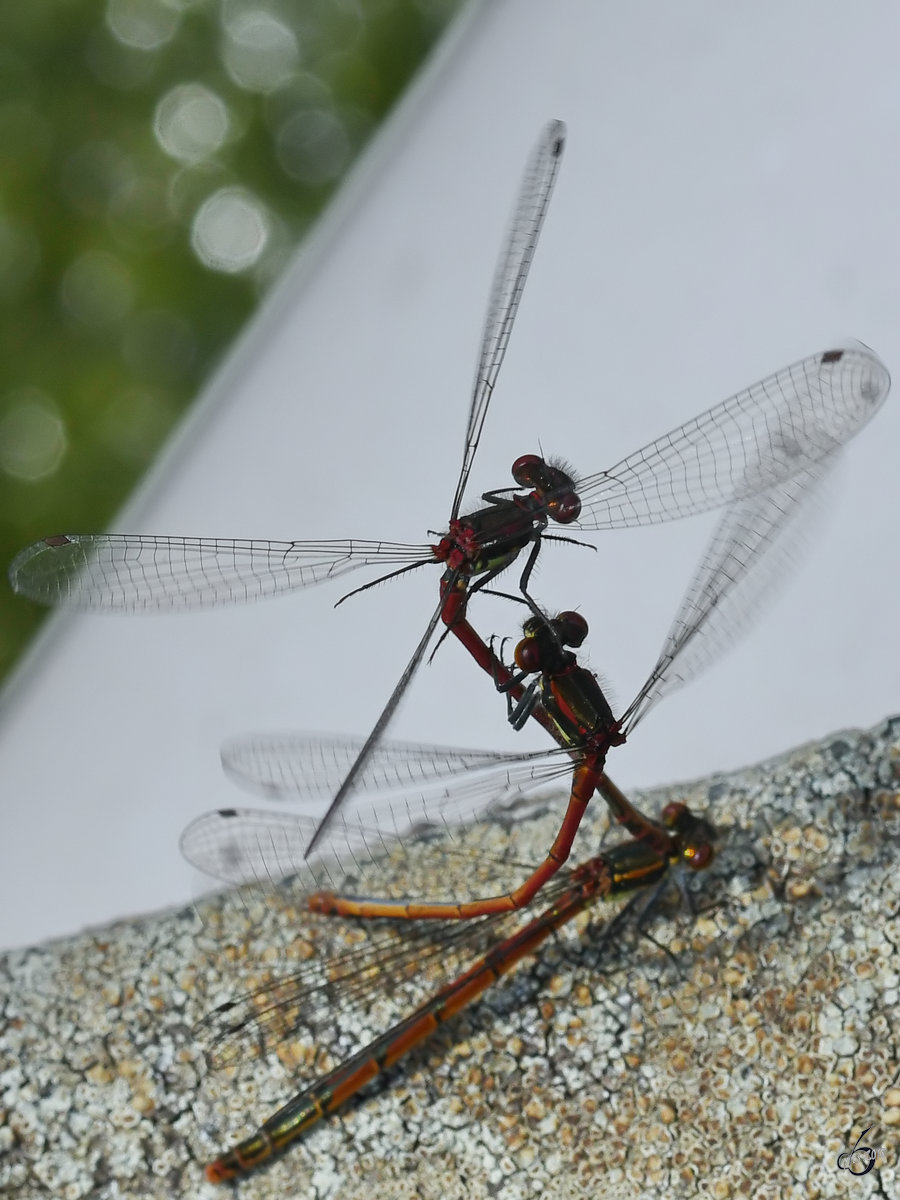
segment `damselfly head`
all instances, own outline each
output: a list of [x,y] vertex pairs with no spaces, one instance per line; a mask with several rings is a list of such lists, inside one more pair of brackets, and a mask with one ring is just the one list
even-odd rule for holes
[[563,647],[580,647],[586,639],[589,629],[586,619],[579,613],[572,611],[564,611],[554,618],[531,616],[523,624],[524,637],[517,645],[514,652],[514,660],[518,668],[529,673],[560,670],[572,662],[574,657],[564,652]]
[[535,499],[542,502],[551,518],[558,523],[565,524],[576,521],[581,511],[581,502],[575,490],[574,478],[564,464],[547,462],[539,456],[531,454],[521,456],[512,464],[512,475],[519,486],[531,488]]
[[708,821],[695,815],[686,805],[680,802],[671,802],[664,807],[661,814],[662,823],[676,835],[678,857],[687,866],[694,870],[702,870],[709,866],[714,856],[713,844],[716,837],[715,829]]

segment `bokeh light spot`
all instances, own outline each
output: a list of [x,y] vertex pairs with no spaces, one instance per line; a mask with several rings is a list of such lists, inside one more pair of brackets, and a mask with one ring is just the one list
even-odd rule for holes
[[206,200],[195,215],[191,239],[194,252],[203,263],[212,269],[228,273],[237,273],[252,267],[263,253],[269,236],[270,220],[262,203],[250,192],[241,188],[232,187],[221,189]]
[[232,175],[218,159],[211,158],[195,163],[187,164],[172,171],[167,184],[167,204],[175,220],[186,229],[190,228],[197,210],[206,198],[218,188],[231,185]]
[[227,106],[219,96],[199,83],[187,83],[173,88],[158,102],[154,122],[154,131],[161,146],[169,155],[183,162],[196,162],[214,153],[223,143],[228,135],[229,119]]
[[6,396],[0,423],[0,467],[9,476],[25,482],[39,481],[57,470],[67,450],[67,439],[64,425],[56,404],[44,393],[36,388],[22,388]]
[[68,312],[87,325],[102,326],[112,324],[123,318],[133,305],[135,288],[131,272],[119,258],[103,250],[90,250],[79,256],[66,271],[60,287],[61,300]]
[[298,112],[316,108],[334,108],[334,95],[330,86],[315,71],[299,70],[280,87],[269,92],[264,99],[264,111],[267,128],[275,133],[286,120]]
[[154,50],[168,42],[174,35],[179,25],[179,14],[157,0],[108,0],[106,12],[106,23],[112,34],[125,45],[144,51]]
[[299,48],[293,31],[270,12],[259,8],[239,11],[225,20],[226,36],[222,54],[225,65],[231,76],[239,86],[249,91],[268,92],[280,85],[296,71],[300,57]]
[[320,107],[296,112],[284,121],[277,133],[276,148],[279,162],[287,174],[308,186],[317,186],[337,178],[345,169],[351,157],[352,149],[344,126],[334,109]]

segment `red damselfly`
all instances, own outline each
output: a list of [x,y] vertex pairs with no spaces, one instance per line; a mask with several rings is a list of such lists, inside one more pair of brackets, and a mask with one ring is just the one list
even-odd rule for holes
[[[381,744],[373,749],[368,766],[321,853],[305,862],[300,839],[307,827],[287,813],[229,809],[199,818],[192,828],[203,847],[202,869],[229,882],[281,878],[302,870],[303,887],[316,911],[347,916],[427,918],[470,918],[526,906],[567,859],[588,804],[596,790],[604,797],[614,821],[658,853],[665,847],[668,835],[627,801],[604,773],[608,750],[624,742],[661,697],[691,680],[732,644],[787,571],[794,556],[802,504],[832,464],[834,454],[787,481],[729,506],[716,528],[650,673],[625,711],[616,719],[595,677],[566,646],[583,642],[587,622],[576,614],[530,619],[516,653],[518,671],[509,669],[466,620],[466,589],[457,581],[445,593],[443,617],[486,673],[517,705],[511,712],[517,724],[532,715],[553,736],[558,748],[522,755]],[[378,861],[385,844],[414,837],[424,831],[480,821],[495,798],[535,793],[563,776],[570,780],[569,800],[545,859],[524,869],[515,887],[492,892],[474,891],[466,896],[413,895],[397,900],[379,900]],[[223,749],[225,769],[266,794],[299,799],[318,815],[358,753],[359,742],[302,735],[235,739]],[[335,891],[334,882],[351,864],[363,887],[361,900]],[[537,672],[535,683],[526,687],[525,680]]]
[[[650,888],[644,914],[673,871],[686,894],[681,872],[704,870],[713,859],[713,829],[682,804],[672,803],[660,814],[665,841],[656,849],[636,839],[617,846],[560,875],[547,890],[547,908],[511,933],[505,932],[516,914],[499,913],[462,925],[406,924],[402,942],[387,937],[336,958],[312,961],[291,976],[277,979],[216,1008],[200,1024],[196,1034],[207,1044],[210,1067],[233,1067],[249,1056],[267,1052],[301,1032],[315,1041],[317,1051],[327,1050],[335,1002],[363,1010],[377,1000],[381,970],[401,975],[421,970],[429,960],[447,964],[476,958],[462,974],[440,988],[409,1015],[326,1073],[258,1127],[254,1133],[205,1168],[208,1180],[220,1184],[254,1168],[307,1132],[315,1123],[337,1110],[386,1069],[398,1062],[543,944],[557,930],[580,915],[595,902]],[[419,847],[427,864],[428,847]]]
[[[471,918],[441,925],[436,944],[476,945],[487,930],[495,937],[470,968],[399,1022],[289,1102],[252,1135],[206,1168],[209,1179],[220,1182],[255,1166],[299,1136],[412,1049],[598,897],[617,895],[658,883],[675,863],[700,870],[712,860],[712,830],[680,804],[667,806],[658,822],[644,816],[617,790],[603,770],[608,748],[621,742],[663,693],[684,683],[737,635],[783,570],[802,501],[831,464],[831,456],[788,481],[728,507],[694,576],[654,668],[624,715],[616,721],[596,680],[568,648],[582,645],[588,626],[577,613],[529,619],[515,654],[516,671],[511,671],[465,620],[466,590],[454,583],[444,602],[459,601],[445,616],[481,666],[510,698],[509,717],[516,726],[535,716],[559,744],[556,752],[521,757],[385,742],[374,747],[363,782],[369,790],[369,810],[356,806],[352,825],[345,810],[338,824],[345,846],[331,839],[326,856],[304,861],[303,850],[314,820],[271,811],[227,809],[200,817],[186,829],[181,845],[186,858],[209,874],[235,883],[254,880],[301,889],[310,911],[343,917],[400,918],[414,931],[421,918]],[[572,776],[568,808],[551,851],[537,869],[507,862],[509,872],[527,872],[525,883],[473,901],[417,899],[442,875],[422,867],[428,837],[488,801],[510,812],[516,799],[566,772]],[[371,995],[360,974],[340,968],[327,970],[335,995],[307,971],[265,986],[216,1009],[203,1023],[214,1066],[240,1059],[245,1043],[268,1049],[308,1017],[324,994],[339,1005],[344,988],[351,1003]],[[313,804],[326,801],[360,743],[299,736],[278,744],[270,739],[240,740],[226,749],[226,765],[272,794],[299,793]],[[596,789],[607,801],[613,815],[633,837],[570,872],[562,869],[588,802]],[[541,889],[548,908],[502,939],[503,924]],[[397,876],[397,853],[410,862],[406,895],[385,897],[388,868]],[[388,971],[419,958],[422,945],[415,936],[407,951],[391,950],[384,958]],[[493,884],[500,875],[494,863],[477,864]],[[485,877],[476,868],[470,886],[478,892]],[[366,957],[367,971],[380,960]]]
[[[650,524],[698,514],[777,484],[822,460],[855,433],[878,409],[889,389],[888,373],[873,352],[858,344],[811,356],[739,393],[604,470],[578,476],[560,464],[532,454],[521,455],[512,466],[516,486],[484,493],[484,506],[464,515],[463,501],[488,410],[556,178],[565,140],[565,127],[557,120],[547,125],[530,160],[494,280],[469,409],[464,451],[445,534],[432,544],[414,545],[379,540],[293,541],[110,534],[62,534],[43,539],[22,551],[9,567],[13,589],[40,602],[97,610],[134,611],[181,610],[247,600],[309,587],[367,566],[394,566],[382,580],[433,563],[448,571],[447,589],[462,581],[472,593],[484,587],[529,547],[518,586],[537,617],[541,613],[527,591],[543,538],[569,539],[546,533],[551,522],[588,531]],[[383,735],[446,609],[443,596],[383,711],[329,805],[307,850],[312,851],[339,809],[354,792],[368,760]]]

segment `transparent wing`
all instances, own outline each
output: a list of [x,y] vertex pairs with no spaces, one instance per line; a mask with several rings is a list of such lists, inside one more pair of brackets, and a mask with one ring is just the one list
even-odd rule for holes
[[[250,735],[231,739],[222,746],[222,761],[226,772],[242,784],[266,796],[296,802],[319,811],[328,803],[358,757],[364,743],[361,738],[301,733],[288,733],[280,735]],[[522,755],[408,742],[382,741],[373,751],[366,771],[360,780],[360,789],[371,795],[383,795],[441,785],[449,786],[462,776],[484,771],[493,779],[500,778],[513,767],[522,764]],[[541,753],[526,760],[545,757]]]
[[733,646],[790,573],[807,518],[813,512],[812,497],[838,457],[837,450],[801,469],[797,475],[727,507],[716,528],[675,617],[654,669],[623,717],[624,731],[630,733],[662,696],[688,683]]
[[[525,798],[547,790],[555,781],[569,779],[572,762],[562,751],[547,751],[524,756],[483,755],[463,750],[456,759],[448,748],[436,747],[434,763],[427,765],[428,747],[385,743],[361,781],[361,790],[350,797],[347,810],[338,814],[325,837],[309,857],[305,855],[317,823],[316,815],[254,809],[224,809],[199,816],[184,833],[181,846],[184,857],[204,874],[230,884],[286,885],[301,895],[320,889],[386,898],[390,879],[393,898],[456,900],[483,895],[486,879],[478,869],[467,873],[465,895],[441,890],[449,887],[445,871],[436,871],[427,851],[430,844],[446,863],[449,844],[462,843],[480,821],[498,826],[498,858],[505,839],[504,820],[524,809]],[[329,797],[332,776],[348,747],[338,742],[336,760],[319,776],[313,766],[316,756],[328,757],[328,741],[312,736],[291,738],[286,755],[276,755],[277,743],[255,742],[245,766],[263,776],[253,780],[270,792],[274,775],[305,787],[312,776],[311,792]],[[502,874],[491,868],[486,878],[492,890],[508,879],[519,883],[524,863],[511,858]]]
[[[195,1029],[212,1067],[233,1067],[289,1042],[294,1044],[278,1055],[285,1063],[293,1052],[296,1064],[314,1074],[328,1068],[357,1045],[418,1005],[529,916],[513,912],[471,921],[340,921],[303,912],[310,867],[302,865],[303,876],[264,881],[261,888],[246,887],[215,898],[203,921],[214,929],[216,946],[222,941],[223,926],[240,940],[238,961],[249,953],[254,987],[211,1011]],[[437,878],[452,891],[467,886],[473,873],[478,876],[480,890],[514,870],[520,875],[524,867],[513,855],[526,856],[535,837],[543,846],[547,831],[544,822],[515,820],[495,838],[485,838],[485,828],[459,831],[459,837],[417,837],[413,845],[380,846],[382,895],[397,895],[402,888],[432,887]],[[193,822],[183,834],[182,849],[189,861],[206,869],[212,864],[208,846],[222,847],[222,832],[212,812]],[[223,822],[254,831],[267,862],[273,861],[268,843],[287,827],[285,813],[223,813]],[[571,871],[564,869],[541,892],[541,907],[550,906],[571,884]],[[344,894],[354,891],[367,868],[353,860],[346,864],[350,874],[332,880]],[[265,963],[292,964],[288,972],[267,980]],[[272,953],[287,929],[291,943],[280,953]],[[222,915],[235,903],[241,920]],[[293,845],[302,846],[308,833],[300,831]],[[249,877],[227,866],[234,878]]]
[[[495,275],[468,421],[464,459],[451,510],[451,520],[457,517],[495,382],[504,357],[556,176],[564,145],[565,128],[560,121],[548,123],[527,167],[511,228]],[[321,842],[338,812],[348,809],[368,761],[387,729],[425,653],[431,637],[440,620],[443,605],[439,605],[414,653],[373,729],[326,811],[308,847],[308,854]]]
[[307,856],[311,855],[315,849],[324,839],[327,831],[342,810],[346,813],[351,812],[354,794],[358,796],[368,762],[387,731],[414,676],[425,655],[432,636],[440,620],[444,605],[443,597],[434,612],[415,650],[370,733],[361,746],[358,754],[322,816],[307,848]]
[[565,144],[565,125],[559,121],[551,121],[545,128],[526,169],[510,228],[495,272],[476,373],[466,433],[465,453],[451,511],[451,518],[456,518],[459,512],[495,383],[503,361],[543,222],[546,214]]
[[417,565],[435,561],[429,547],[377,541],[355,540],[310,542],[127,535],[54,535],[31,545],[16,556],[8,573],[15,592],[39,602],[88,610],[111,610],[134,612],[193,609],[254,600],[315,585],[366,566]]
[[[288,1042],[294,1045],[297,1059],[311,1075],[332,1068],[344,1042],[356,1046],[375,1009],[386,1022],[404,1015],[448,979],[461,972],[500,938],[521,914],[506,914],[470,922],[367,922],[352,933],[361,943],[331,953],[317,942],[303,941],[303,952],[311,956],[291,972],[279,976],[213,1009],[193,1030],[205,1048],[208,1064],[214,1069],[234,1067],[269,1053]],[[382,1013],[389,1000],[395,1012]]]
[[[277,1050],[279,1062],[306,1077],[329,1071],[361,1044],[411,1012],[490,951],[496,952],[503,938],[535,918],[523,913],[503,913],[472,921],[340,921],[306,915],[298,918],[295,909],[287,921],[297,933],[289,951],[294,964],[290,972],[266,979],[267,968],[257,968],[255,987],[213,1009],[194,1029],[212,1068],[232,1068]],[[642,924],[648,910],[646,903],[635,905],[634,898],[606,922],[592,941],[596,957],[591,968],[630,957],[629,949],[621,950],[620,932],[626,924]],[[419,845],[415,855],[424,854],[430,874],[456,879],[471,869],[471,848],[455,862],[438,848]],[[573,871],[563,869],[541,891],[543,916],[556,913],[573,881]],[[505,864],[478,844],[477,863],[492,875]],[[211,921],[218,926],[220,898],[215,899]],[[271,962],[271,939],[262,945],[266,960]],[[515,842],[520,825],[509,830],[507,841]]]
[[619,528],[662,522],[696,514],[769,488],[808,469],[847,442],[875,414],[887,397],[891,378],[876,354],[858,342],[806,358],[732,397],[625,458],[616,466],[577,481],[582,510],[578,524],[585,529]]

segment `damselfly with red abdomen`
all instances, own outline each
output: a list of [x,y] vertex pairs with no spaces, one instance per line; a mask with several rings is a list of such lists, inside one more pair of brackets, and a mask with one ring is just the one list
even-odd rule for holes
[[[555,739],[557,749],[520,755],[382,743],[375,747],[367,769],[320,855],[304,856],[306,826],[289,813],[228,809],[203,815],[192,826],[195,847],[202,847],[202,858],[188,854],[205,871],[229,882],[264,881],[298,874],[315,910],[345,916],[440,918],[469,918],[526,906],[568,858],[590,799],[598,791],[616,822],[654,851],[664,850],[668,834],[631,805],[605,774],[607,753],[625,740],[664,695],[688,682],[731,645],[787,573],[795,554],[799,520],[808,510],[807,500],[834,460],[832,455],[789,481],[729,506],[713,534],[650,673],[626,711],[615,718],[597,680],[566,645],[581,645],[588,626],[578,614],[530,619],[511,671],[466,620],[466,590],[456,582],[445,594],[443,618],[486,673],[516,702],[515,721],[534,716]],[[514,885],[483,892],[484,880],[473,876],[468,894],[434,895],[439,880],[429,880],[430,892],[412,891],[398,900],[381,898],[377,866],[385,846],[412,840],[423,833],[489,819],[496,800],[533,794],[564,776],[570,780],[569,798],[554,840],[543,860],[523,868]],[[322,811],[350,763],[358,761],[359,741],[303,735],[235,739],[222,752],[227,770],[264,793],[300,801],[312,815]],[[350,870],[359,877],[361,899],[341,893],[336,882]]]
[[[237,883],[253,879],[309,890],[304,902],[311,911],[341,916],[405,918],[414,930],[416,918],[469,917],[440,925],[435,944],[476,947],[487,930],[496,937],[469,969],[277,1112],[252,1135],[207,1168],[209,1179],[221,1182],[256,1165],[291,1142],[413,1048],[598,897],[618,895],[657,883],[674,863],[701,869],[711,861],[711,830],[681,805],[669,805],[658,822],[645,817],[620,794],[603,771],[607,748],[621,741],[664,692],[685,682],[737,634],[784,565],[775,548],[787,553],[786,533],[830,459],[789,481],[728,508],[696,573],[654,669],[623,717],[616,721],[596,680],[568,648],[581,646],[588,627],[578,613],[529,620],[511,671],[465,620],[465,590],[454,585],[444,598],[460,602],[444,615],[480,665],[513,700],[509,714],[515,724],[536,716],[560,743],[556,752],[522,757],[383,742],[374,748],[363,782],[369,789],[368,825],[351,826],[345,812],[338,826],[346,845],[330,840],[328,856],[303,860],[309,822],[284,813],[228,809],[201,817],[187,829],[181,843],[187,859],[208,873]],[[525,882],[485,897],[484,881],[497,886],[501,873],[493,861],[473,862],[469,885],[480,897],[470,901],[453,900],[421,900],[441,874],[422,866],[428,835],[476,809],[490,799],[511,802],[563,773],[572,775],[568,808],[550,853],[535,869],[507,861],[504,870],[528,874]],[[269,739],[233,743],[225,758],[231,769],[275,794],[301,791],[312,804],[327,798],[359,743],[295,737],[280,745]],[[325,992],[304,975],[277,982],[216,1010],[204,1024],[213,1039],[213,1061],[239,1054],[245,1040],[266,1048],[288,1028],[310,1022],[303,1010]],[[596,789],[633,838],[569,872],[562,869],[588,802]],[[329,972],[329,1000],[336,1005],[368,992],[362,975]],[[503,924],[541,889],[549,907],[515,932],[502,936]],[[408,889],[398,897],[386,896],[386,880],[400,878]],[[399,968],[407,952],[392,950],[384,959],[388,971]],[[422,955],[422,943],[414,941],[408,954]],[[382,964],[367,957],[367,970]]]
[[363,1009],[376,998],[383,970],[402,974],[411,966],[421,968],[427,959],[456,961],[481,952],[469,968],[439,989],[412,1013],[318,1079],[257,1128],[256,1132],[206,1167],[208,1180],[220,1183],[255,1168],[305,1133],[319,1120],[337,1110],[378,1075],[402,1059],[560,929],[599,899],[610,899],[643,889],[659,889],[671,870],[703,871],[713,859],[713,829],[680,803],[665,807],[659,828],[665,832],[665,843],[656,850],[643,841],[632,840],[593,858],[561,876],[547,889],[548,908],[504,937],[504,931],[514,914],[499,913],[465,924],[428,925],[425,940],[416,939],[412,925],[405,943],[386,942],[383,949],[368,947],[331,960],[316,961],[290,977],[277,980],[218,1007],[202,1021],[197,1033],[206,1041],[211,1066],[234,1066],[249,1053],[267,1052],[301,1029],[318,1041],[320,1026],[330,1025],[332,1004],[348,1003]]
[[[551,523],[583,530],[613,529],[662,522],[703,512],[778,484],[820,461],[849,439],[877,410],[889,391],[889,374],[873,352],[857,343],[811,356],[746,389],[604,470],[578,476],[563,466],[533,454],[521,455],[513,465],[514,486],[484,493],[484,506],[465,515],[462,505],[485,420],[555,182],[565,140],[564,124],[555,120],[546,126],[527,168],[512,222],[496,271],[468,415],[464,452],[445,533],[433,544],[413,545],[382,540],[292,541],[113,534],[62,534],[43,539],[19,553],[9,569],[13,589],[40,602],[89,609],[125,611],[181,610],[241,601],[304,588],[368,566],[393,567],[384,579],[433,563],[448,572],[448,587],[463,581],[471,593],[480,590],[529,549],[518,587],[537,617],[541,614],[527,587],[544,538]],[[442,598],[371,733],[322,816],[308,852],[320,842],[334,816],[351,795],[424,655],[445,608]]]

